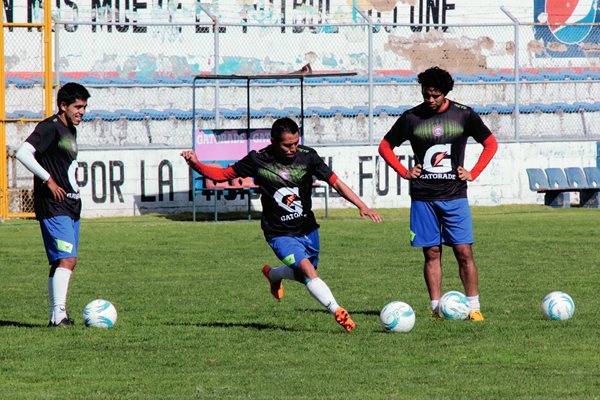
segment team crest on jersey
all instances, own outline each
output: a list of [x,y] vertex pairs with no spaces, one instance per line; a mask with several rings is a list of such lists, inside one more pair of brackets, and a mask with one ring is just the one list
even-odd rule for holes
[[287,181],[290,177],[289,172],[286,170],[282,170],[279,172],[279,176],[283,179]]
[[444,133],[443,126],[439,125],[435,125],[432,129],[432,132],[435,137],[441,137]]

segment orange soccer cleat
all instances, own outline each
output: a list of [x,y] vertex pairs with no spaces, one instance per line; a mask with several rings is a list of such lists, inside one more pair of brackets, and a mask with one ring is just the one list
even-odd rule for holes
[[272,294],[275,299],[279,301],[283,298],[284,294],[284,292],[283,283],[280,281],[276,283],[270,280],[269,274],[272,268],[270,266],[266,265],[262,267],[262,272],[266,279],[269,281],[271,294]]

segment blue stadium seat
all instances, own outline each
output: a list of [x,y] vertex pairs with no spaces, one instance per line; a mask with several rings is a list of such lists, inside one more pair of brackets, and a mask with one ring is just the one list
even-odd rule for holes
[[325,83],[324,78],[320,77],[308,77],[304,79],[304,83],[306,84],[313,85],[319,85]]
[[[565,170],[569,186],[574,189],[578,189],[580,194],[579,199],[579,206],[587,208],[600,208],[600,188],[596,180],[596,186],[590,183],[583,169],[579,167],[567,167]],[[599,175],[597,179],[600,179]]]
[[118,113],[106,110],[98,109],[94,109],[96,110],[93,110],[96,117],[106,121],[114,121],[118,120],[122,117],[120,113]]
[[8,76],[6,79],[6,84],[9,85],[13,85],[18,88],[30,88],[34,86],[34,82],[31,80],[18,77],[12,77]]
[[550,187],[547,176],[541,168],[527,168],[526,171],[528,175],[529,185],[530,190],[537,191],[547,189]]
[[308,107],[305,111],[305,115],[308,116],[315,114],[313,115],[318,115],[319,117],[323,117],[327,118],[335,116],[337,112],[337,108],[312,107]]
[[519,113],[526,114],[536,113],[537,108],[535,103],[531,103],[533,104],[519,104]]
[[192,112],[196,114],[195,115],[201,119],[214,119],[215,117],[215,112],[212,110],[210,110],[199,108]]
[[16,118],[31,119],[42,119],[43,117],[43,113],[41,112],[35,112],[28,110],[16,110],[12,113]]
[[471,105],[471,108],[473,108],[475,112],[476,112],[481,115],[486,115],[491,114],[493,110],[491,106],[485,105]]
[[521,72],[519,75],[520,82],[521,81],[534,82],[543,81],[545,78],[541,75],[537,73],[525,72]]
[[[554,188],[549,176],[540,168],[527,168],[526,170],[528,177],[530,190],[540,193],[544,193],[544,204],[551,207],[562,208],[569,207],[570,203],[569,194],[562,191],[555,187]],[[562,169],[558,168],[562,174],[562,178],[564,179],[564,185],[566,185],[566,178]],[[545,170],[553,170],[551,167]]]
[[146,116],[144,113],[137,111],[126,109],[118,109],[113,112],[120,114],[129,120],[135,121],[144,120]]
[[[357,108],[341,107],[337,107],[337,111],[341,113],[342,116],[347,117],[356,117],[360,114],[360,110]],[[367,112],[368,114],[368,110],[367,108]]]
[[143,113],[151,119],[156,120],[167,120],[170,116],[168,112],[152,109],[141,109],[140,112]]
[[280,118],[288,117],[289,116],[289,112],[281,109],[279,109],[272,107],[266,107],[261,109],[267,114],[265,115],[271,115],[272,117],[277,119]]
[[576,105],[574,104],[570,104],[562,102],[558,102],[560,103],[553,103],[557,106],[557,110],[561,110],[564,112],[572,113],[574,112],[578,112],[580,108]]
[[395,106],[387,106],[383,105],[385,106],[378,106],[374,107],[374,113],[377,113],[379,116],[381,113],[385,113],[390,116],[398,116],[402,114],[404,112],[409,109],[407,106],[393,107]]
[[596,188],[600,188],[600,168],[596,167],[584,167],[583,169],[586,176],[587,182],[590,188],[591,187]]
[[240,119],[245,113],[245,109],[235,109],[235,110],[224,108],[220,108],[219,111],[220,115],[227,119]]
[[[353,76],[349,77],[349,81],[354,84],[357,84],[368,83],[368,76],[364,75],[355,75],[357,76]],[[379,81],[376,79],[387,78],[387,82],[391,82],[391,79],[387,77],[383,77],[378,75],[374,75],[376,76],[373,76],[373,82],[383,82],[383,80],[379,80]]]
[[348,78],[345,76],[326,76],[328,77],[324,77],[324,81],[329,84],[343,84],[347,82],[348,82]]
[[389,76],[394,82],[399,83],[416,83],[417,81],[417,76],[414,74],[404,75],[398,74],[400,75],[389,75]]
[[491,109],[499,114],[511,114],[513,113],[515,108],[514,105],[510,104],[505,105],[503,104],[497,104],[493,103],[495,104],[489,104],[489,107],[491,107]]
[[566,174],[569,187],[574,188],[583,188],[588,187],[587,179],[584,173],[582,168],[578,167],[568,167],[564,169]]
[[566,174],[562,168],[557,168],[553,167],[551,168],[546,168],[545,171],[548,178],[549,187],[553,189],[569,189],[569,184],[567,180]]
[[164,111],[171,115],[175,116],[176,119],[181,120],[189,120],[193,118],[193,114],[191,110],[172,109],[168,109]]
[[[391,77],[384,75],[374,75],[373,78],[373,82],[376,83],[380,84],[381,83],[391,83],[394,81]],[[365,82],[368,82],[368,76],[366,80]]]

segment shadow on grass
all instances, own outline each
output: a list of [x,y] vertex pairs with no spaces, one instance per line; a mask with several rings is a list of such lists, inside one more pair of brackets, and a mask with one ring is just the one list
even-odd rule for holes
[[166,325],[179,326],[193,326],[198,327],[221,328],[231,328],[235,327],[258,330],[258,331],[265,330],[293,331],[297,331],[298,330],[273,324],[253,323],[222,322],[207,322],[205,323],[169,323]]
[[47,326],[46,325],[32,324],[14,321],[6,321],[0,320],[0,327],[7,326],[17,327],[26,328],[47,328]]

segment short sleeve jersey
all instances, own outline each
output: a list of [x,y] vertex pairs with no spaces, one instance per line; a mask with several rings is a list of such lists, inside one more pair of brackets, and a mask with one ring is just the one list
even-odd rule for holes
[[261,226],[267,239],[278,236],[303,236],[313,231],[319,227],[312,211],[312,192],[313,176],[320,180],[328,181],[333,174],[332,170],[327,166],[314,149],[304,146],[298,146],[296,154],[292,162],[288,163],[281,163],[275,158],[272,144],[258,151],[252,151],[242,159],[234,164],[233,168],[237,175],[244,177],[252,176],[256,184],[260,186],[261,195],[262,213]]
[[479,115],[471,108],[451,100],[448,107],[444,112],[435,113],[423,103],[402,114],[384,138],[394,147],[398,146],[408,140],[411,145],[417,163],[421,164],[423,168],[420,177],[410,181],[410,195],[413,200],[429,201],[442,200],[451,200],[467,197],[467,182],[459,180],[457,168],[464,165],[465,150],[468,138],[472,137],[475,141],[481,143],[492,134],[488,127],[484,124]]
[[78,184],[76,183],[77,156],[76,127],[66,127],[58,116],[54,115],[38,124],[30,136],[25,140],[36,149],[35,157],[43,168],[48,171],[57,184],[65,190],[66,194],[63,201],[55,201],[51,192],[45,184],[38,177],[34,175],[34,202],[36,218],[40,220],[51,217],[63,215],[69,216],[74,219],[79,219],[81,210],[81,202]]

